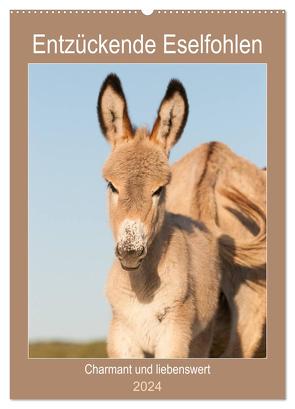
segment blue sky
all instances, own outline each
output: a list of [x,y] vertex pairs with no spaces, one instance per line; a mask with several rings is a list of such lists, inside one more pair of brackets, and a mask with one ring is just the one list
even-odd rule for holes
[[259,64],[53,64],[30,64],[29,69],[29,335],[31,340],[44,339],[85,340],[105,338],[111,314],[104,292],[106,277],[112,261],[114,244],[108,222],[105,194],[106,186],[101,174],[103,164],[109,153],[109,146],[101,135],[96,116],[96,104],[99,87],[108,73],[115,72],[121,79],[128,103],[131,120],[135,125],[146,125],[151,129],[160,102],[170,79],[177,78],[182,81],[187,91],[190,107],[190,112],[187,124],[181,139],[172,152],[170,158],[172,163],[201,143],[216,140],[225,142],[235,151],[260,166],[266,166],[266,66]]

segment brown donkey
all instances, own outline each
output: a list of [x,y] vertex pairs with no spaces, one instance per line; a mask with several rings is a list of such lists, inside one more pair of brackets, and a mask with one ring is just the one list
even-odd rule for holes
[[[170,81],[165,95],[160,105],[157,118],[151,133],[143,128],[133,130],[128,116],[127,105],[119,79],[112,73],[106,79],[101,88],[98,101],[98,115],[102,131],[112,146],[112,152],[104,166],[103,173],[108,185],[110,220],[116,244],[116,257],[108,278],[107,296],[112,307],[113,316],[108,339],[108,355],[113,358],[142,358],[148,354],[160,358],[208,357],[211,348],[222,280],[222,265],[226,260],[247,265],[256,262],[256,255],[264,245],[265,237],[261,234],[254,238],[252,242],[239,247],[238,243],[233,243],[225,236],[212,234],[206,226],[190,217],[169,212],[165,208],[166,188],[171,178],[171,171],[168,161],[169,151],[180,137],[188,116],[188,104],[185,91],[181,83],[175,80]],[[254,208],[244,196],[236,191],[225,193],[235,196],[245,211],[254,217],[263,216],[258,207]]]
[[[220,194],[221,187],[231,185],[241,190],[265,212],[266,206],[266,172],[233,152],[224,144],[217,142],[212,142],[200,146],[191,151],[172,166],[172,178],[167,189],[166,209],[171,212],[176,213],[202,221],[210,230],[221,232],[234,242],[246,242],[253,239],[259,232],[260,228],[258,224],[253,221],[253,217],[249,218],[234,196]],[[266,352],[265,338],[266,328],[266,251],[264,246],[256,254],[256,261],[247,266],[229,262],[223,263],[223,269],[222,292],[226,295],[226,300],[222,296],[214,338],[214,347],[211,352],[214,356],[219,355],[234,357],[242,357],[265,356]],[[178,200],[179,197],[185,197],[185,200]]]

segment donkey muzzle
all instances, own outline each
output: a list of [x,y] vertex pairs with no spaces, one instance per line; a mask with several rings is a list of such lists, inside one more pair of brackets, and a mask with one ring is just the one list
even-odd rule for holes
[[115,251],[116,256],[117,256],[120,261],[122,268],[129,271],[130,270],[137,270],[140,266],[141,263],[147,252],[145,246],[140,246],[136,249],[132,249],[126,248],[124,246],[117,244]]

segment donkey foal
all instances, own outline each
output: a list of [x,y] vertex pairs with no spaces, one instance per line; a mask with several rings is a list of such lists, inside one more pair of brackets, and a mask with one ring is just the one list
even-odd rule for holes
[[106,79],[101,89],[98,102],[98,113],[102,131],[112,145],[112,153],[105,164],[103,172],[108,184],[110,219],[116,243],[116,258],[108,278],[107,289],[107,296],[112,307],[113,315],[108,340],[108,355],[114,358],[141,358],[148,354],[161,358],[208,357],[210,349],[220,289],[220,270],[217,241],[204,226],[190,218],[165,211],[165,188],[171,177],[171,171],[168,162],[169,151],[180,137],[188,115],[188,103],[184,87],[176,80],[171,81],[158,111],[158,115],[151,134],[144,128],[133,130],[128,116],[127,105],[120,82],[117,76],[111,74]]
[[188,111],[188,104],[185,90],[180,82],[172,80],[160,105],[157,118],[151,133],[144,128],[133,129],[129,120],[126,101],[119,78],[112,73],[105,80],[100,91],[98,102],[98,115],[102,131],[112,146],[112,152],[104,166],[103,173],[108,185],[108,193],[110,220],[116,243],[116,257],[109,275],[107,285],[107,296],[112,308],[113,315],[108,338],[108,355],[113,358],[142,358],[148,354],[161,358],[208,357],[210,349],[220,290],[220,270],[217,241],[204,226],[190,218],[165,211],[165,189],[171,178],[171,171],[168,162],[169,151],[179,138],[186,122]]

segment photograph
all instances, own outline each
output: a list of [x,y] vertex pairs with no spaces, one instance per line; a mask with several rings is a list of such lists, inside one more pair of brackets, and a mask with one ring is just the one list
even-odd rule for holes
[[267,155],[267,65],[262,63],[132,63],[126,64],[30,63],[28,67],[28,358],[98,358],[131,359],[151,358],[164,359],[189,358],[267,358],[266,199]]

